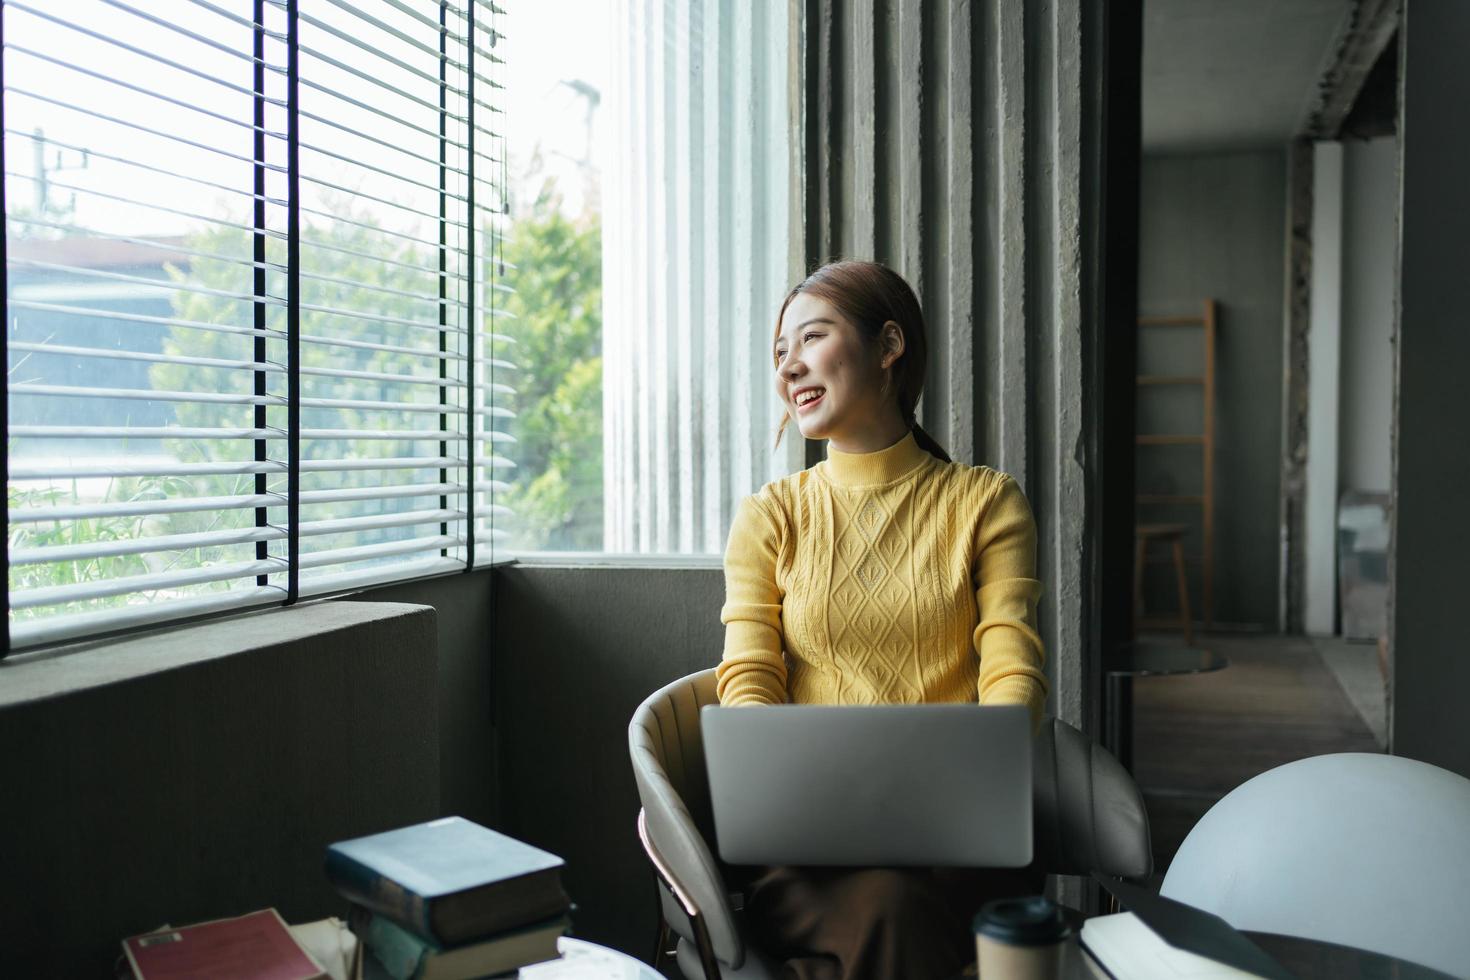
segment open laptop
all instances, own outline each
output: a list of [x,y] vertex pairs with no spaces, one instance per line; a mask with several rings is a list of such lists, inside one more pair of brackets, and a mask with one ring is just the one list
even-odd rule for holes
[[735,864],[865,866],[1023,867],[1032,857],[1032,735],[1029,712],[1022,706],[948,705],[707,707],[700,712],[718,850],[724,861]]

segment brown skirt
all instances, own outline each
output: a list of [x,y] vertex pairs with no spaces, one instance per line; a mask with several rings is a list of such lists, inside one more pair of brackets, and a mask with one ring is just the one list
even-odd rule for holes
[[783,978],[798,980],[943,980],[957,976],[976,957],[971,927],[973,916],[985,902],[999,898],[1040,894],[1045,876],[1027,869],[877,869],[772,867],[757,876],[748,889],[745,915],[756,944],[775,959],[784,960]]

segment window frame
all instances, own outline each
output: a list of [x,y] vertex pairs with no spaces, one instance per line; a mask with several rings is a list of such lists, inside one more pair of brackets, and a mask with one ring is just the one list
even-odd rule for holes
[[[268,577],[256,574],[257,589],[204,597],[201,601],[134,602],[95,614],[96,628],[16,643],[12,627],[10,510],[4,515],[5,628],[0,660],[9,655],[296,604],[374,588],[478,571],[514,560],[495,552],[493,453],[477,454],[477,441],[490,445],[496,402],[495,293],[508,290],[492,258],[501,238],[495,219],[508,214],[502,168],[488,152],[475,151],[477,129],[504,153],[504,137],[478,119],[498,110],[476,92],[476,82],[496,89],[493,65],[502,59],[487,50],[504,38],[496,19],[506,13],[494,0],[436,0],[424,5],[423,22],[438,12],[439,172],[438,203],[439,326],[440,456],[460,455],[453,468],[440,465],[440,485],[457,484],[462,499],[463,557],[451,556],[447,545],[437,554],[458,566],[416,572],[393,565],[357,569],[350,582],[318,588],[301,580],[302,307],[301,136],[301,0],[253,0],[253,186],[254,320],[259,331],[268,294],[263,252],[266,238],[266,44],[268,7],[285,16],[286,216],[286,451],[285,594],[266,597],[258,590]],[[450,188],[446,149],[451,122],[463,126],[466,149],[463,160],[465,298],[464,405],[446,403],[447,260]],[[0,297],[0,352],[10,364],[11,302],[9,181],[0,180],[0,208],[8,232],[0,238],[0,266],[7,276]],[[451,112],[448,101],[451,40],[463,50],[463,112]],[[0,160],[14,149],[5,132],[10,56],[0,52]],[[0,423],[10,435],[10,371],[0,381]],[[9,444],[0,459],[8,496],[12,471]],[[254,343],[254,363],[266,364],[265,339],[257,332]],[[254,405],[255,429],[266,429],[265,404]],[[444,418],[463,412],[462,429],[445,431]],[[266,438],[255,438],[255,460],[269,459]],[[498,200],[476,202],[476,184],[487,186]],[[255,505],[255,527],[268,526],[267,506]],[[263,394],[264,368],[253,371],[255,394]],[[265,473],[255,473],[256,496],[267,493]],[[476,238],[493,227],[486,237],[485,254],[476,255]],[[460,19],[461,30],[449,27],[450,11]],[[259,559],[268,542],[258,539],[254,548]],[[0,4],[0,35],[3,39],[3,8]],[[449,498],[439,495],[441,510]]]

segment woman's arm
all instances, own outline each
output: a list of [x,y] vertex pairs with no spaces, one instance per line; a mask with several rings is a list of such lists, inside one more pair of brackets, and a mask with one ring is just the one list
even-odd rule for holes
[[783,654],[781,620],[782,596],[776,581],[776,564],[781,541],[776,523],[754,498],[746,497],[739,506],[732,525],[725,558],[726,600],[720,617],[726,628],[723,658],[717,669],[717,689],[722,705],[779,704],[787,701],[787,672]]
[[980,617],[972,639],[980,660],[978,699],[981,704],[1024,704],[1030,709],[1034,724],[1039,722],[1048,686],[1043,671],[1044,649],[1036,627],[1036,604],[1043,588],[1036,577],[1036,528],[1028,502],[1011,476],[1002,476],[984,511],[978,535],[974,580]]

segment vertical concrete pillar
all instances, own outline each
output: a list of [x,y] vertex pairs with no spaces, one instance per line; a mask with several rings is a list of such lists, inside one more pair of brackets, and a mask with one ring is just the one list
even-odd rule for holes
[[932,360],[920,420],[957,460],[987,464],[1015,475],[1029,496],[1038,521],[1041,574],[1046,585],[1041,630],[1049,652],[1055,714],[1085,727],[1095,669],[1088,639],[1094,551],[1086,518],[1096,489],[1095,425],[1087,351],[1100,320],[1094,279],[1097,239],[1083,236],[1097,213],[1101,160],[1098,126],[1082,117],[1099,106],[1102,81],[1095,13],[1079,0],[1045,4],[956,0],[806,0],[808,95],[804,200],[808,267],[834,257],[872,258],[898,268],[915,287],[926,310]]
[[1312,449],[1306,461],[1305,511],[1305,630],[1311,635],[1330,636],[1336,632],[1336,525],[1338,486],[1339,381],[1342,314],[1342,264],[1343,146],[1338,142],[1321,141],[1314,144],[1311,290],[1308,344],[1308,444]]
[[1470,76],[1464,65],[1463,38],[1470,35],[1470,5],[1407,0],[1401,30],[1399,275],[1391,581],[1390,632],[1392,647],[1390,750],[1470,776],[1470,736],[1466,733],[1464,705],[1470,679],[1464,611],[1470,543],[1465,489],[1470,486],[1470,443],[1465,434],[1470,415],[1470,385],[1465,382],[1465,365],[1470,364],[1463,216],[1470,213],[1470,132],[1458,123],[1470,98]]

